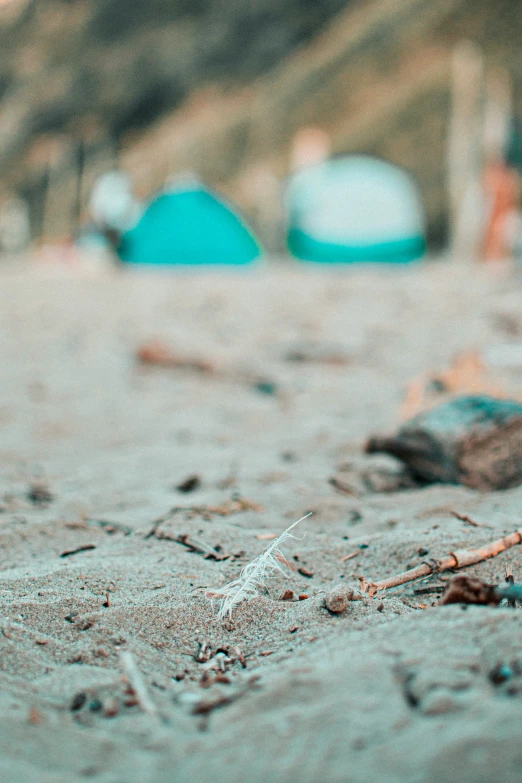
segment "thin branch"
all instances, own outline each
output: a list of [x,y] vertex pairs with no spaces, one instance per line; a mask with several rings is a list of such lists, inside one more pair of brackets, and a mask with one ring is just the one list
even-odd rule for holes
[[503,538],[494,541],[478,549],[468,549],[456,550],[443,559],[427,561],[412,569],[392,577],[376,582],[366,583],[366,590],[372,596],[379,591],[404,584],[429,575],[450,569],[461,568],[475,564],[497,555],[513,546],[522,543],[522,528]]
[[466,514],[461,514],[451,509],[450,514],[459,520],[471,525],[475,527],[481,527],[481,525]]

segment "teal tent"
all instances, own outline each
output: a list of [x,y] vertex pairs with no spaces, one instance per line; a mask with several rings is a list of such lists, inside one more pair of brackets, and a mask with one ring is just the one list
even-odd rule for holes
[[122,261],[129,263],[160,265],[191,265],[214,264],[239,265],[248,264],[261,255],[261,249],[256,239],[239,217],[215,195],[200,185],[195,183],[159,195],[146,208],[137,223],[121,236],[118,253]]
[[286,189],[285,200],[288,229],[287,240],[289,251],[298,259],[319,262],[408,262],[421,257],[425,249],[424,232],[424,210],[415,182],[405,171],[383,160],[364,155],[354,155],[329,160],[298,171],[291,178]]

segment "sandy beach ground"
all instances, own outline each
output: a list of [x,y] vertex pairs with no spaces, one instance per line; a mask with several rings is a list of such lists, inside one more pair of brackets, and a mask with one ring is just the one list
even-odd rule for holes
[[[410,381],[421,374],[446,369],[458,352],[480,351],[490,379],[507,394],[522,394],[522,278],[504,272],[435,264],[411,269],[330,270],[273,265],[241,273],[164,274],[128,272],[90,279],[55,273],[4,272],[0,286],[0,779],[10,783],[69,783],[86,779],[102,783],[233,782],[518,783],[522,778],[522,615],[519,609],[435,605],[448,574],[434,576],[349,605],[342,615],[329,614],[323,597],[334,585],[381,579],[453,550],[488,542],[521,527],[522,488],[486,495],[454,485],[398,489],[397,462],[363,455],[366,437],[395,429]],[[283,551],[295,570],[271,579],[267,592],[244,604],[224,624],[205,591],[224,585],[291,523],[311,510]],[[136,348],[153,337],[164,341],[183,357],[210,362],[211,371],[146,367],[135,361]],[[522,582],[522,547],[465,570],[492,582],[503,582],[507,564]],[[180,492],[176,487],[193,474],[200,478],[193,492]],[[286,589],[302,600],[279,600]],[[472,517],[476,526],[457,518],[451,512]]]

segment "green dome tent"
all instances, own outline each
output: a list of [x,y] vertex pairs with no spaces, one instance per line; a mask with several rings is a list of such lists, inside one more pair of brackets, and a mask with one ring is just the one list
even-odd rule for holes
[[215,195],[196,182],[159,195],[146,208],[137,223],[122,235],[117,253],[123,261],[129,263],[159,265],[193,265],[214,264],[241,265],[250,263],[261,255],[261,249],[257,241],[239,217]]
[[409,262],[422,256],[425,248],[423,207],[414,181],[405,171],[385,161],[364,155],[354,155],[325,161],[317,165],[297,171],[290,179],[285,196],[288,225],[287,243],[290,251],[297,259],[319,262]]

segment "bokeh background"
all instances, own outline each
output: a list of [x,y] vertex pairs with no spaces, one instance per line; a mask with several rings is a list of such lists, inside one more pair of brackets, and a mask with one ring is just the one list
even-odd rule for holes
[[447,247],[459,207],[459,186],[451,186],[451,139],[457,94],[461,121],[453,148],[453,159],[482,156],[460,173],[462,192],[467,181],[481,175],[485,154],[482,143],[484,104],[499,96],[500,109],[512,119],[522,112],[522,17],[519,0],[278,0],[20,0],[0,0],[0,210],[4,206],[3,224],[21,220],[12,199],[22,200],[26,211],[26,235],[32,246],[73,240],[88,218],[89,196],[98,177],[115,167],[129,174],[136,197],[146,202],[174,175],[190,170],[236,205],[272,253],[284,251],[284,234],[279,223],[285,179],[296,165],[296,137],[306,129],[324,132],[330,155],[361,152],[382,157],[410,171],[418,183],[426,211],[427,247],[434,252]]

